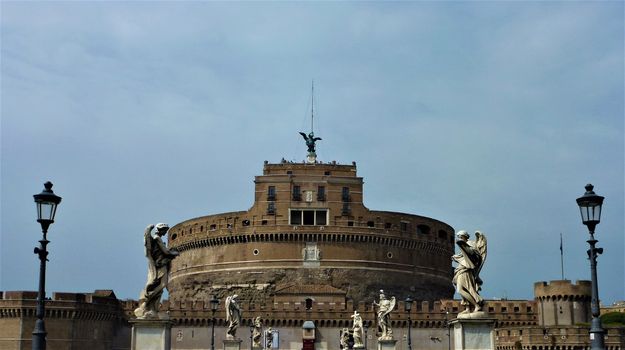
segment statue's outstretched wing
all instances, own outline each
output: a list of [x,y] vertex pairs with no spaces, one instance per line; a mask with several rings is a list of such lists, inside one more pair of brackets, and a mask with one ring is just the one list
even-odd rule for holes
[[308,136],[303,132],[299,132],[300,136],[301,134],[302,136],[306,141],[308,140]]
[[481,263],[479,268],[481,269],[486,259],[487,253],[487,240],[485,235],[479,231],[475,232],[476,239],[475,248],[479,253],[481,257]]
[[313,140],[314,141],[322,140],[322,138],[318,137],[314,137]]
[[225,301],[226,317],[226,321],[229,322],[231,318],[231,313],[230,306],[232,298],[231,296],[228,296]]
[[476,266],[475,271],[476,281],[478,285],[478,290],[481,289],[482,281],[479,275],[482,268],[486,259],[487,253],[487,240],[485,235],[481,231],[476,231],[475,234],[476,238],[475,245],[475,249],[479,254],[481,258],[478,266]]
[[389,314],[392,310],[393,311],[396,305],[396,299],[395,297],[391,297],[390,301],[390,305],[388,309],[385,313],[385,315]]

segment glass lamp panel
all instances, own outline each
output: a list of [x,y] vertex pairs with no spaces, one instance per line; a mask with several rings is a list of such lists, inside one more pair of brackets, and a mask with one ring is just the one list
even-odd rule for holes
[[48,220],[53,221],[54,219],[55,214],[57,205],[55,203],[42,201],[41,202],[37,202],[38,218],[40,220]]

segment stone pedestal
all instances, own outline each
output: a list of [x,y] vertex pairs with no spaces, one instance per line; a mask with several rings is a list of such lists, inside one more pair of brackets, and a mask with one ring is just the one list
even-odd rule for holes
[[170,344],[171,322],[166,319],[136,319],[129,322],[132,324],[131,350],[170,350]]
[[242,340],[240,339],[225,339],[224,341],[223,339],[224,349],[225,350],[240,350],[240,346],[242,342]]
[[397,340],[393,339],[390,339],[386,340],[378,340],[378,350],[395,350],[396,348],[396,344]]
[[451,321],[450,323],[453,328],[455,350],[494,350],[494,331],[495,319],[489,318],[459,318]]

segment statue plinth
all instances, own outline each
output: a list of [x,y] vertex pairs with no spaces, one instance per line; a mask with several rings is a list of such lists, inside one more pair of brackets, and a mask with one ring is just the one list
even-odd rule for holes
[[307,163],[310,164],[315,164],[317,156],[315,152],[309,152],[307,156]]
[[164,318],[147,318],[143,319],[134,319],[129,321],[132,325],[131,350],[170,350],[170,338],[172,322],[168,319]]
[[227,339],[223,340],[224,348],[224,350],[240,350],[240,346],[242,342],[242,340],[241,339],[231,338],[229,339]]
[[466,314],[458,315],[457,319],[451,320],[449,324],[453,327],[454,333],[454,350],[494,350],[494,327],[496,320],[495,318],[479,317],[486,315],[485,313],[478,313]]
[[397,340],[393,339],[385,339],[381,340],[378,340],[378,350],[395,350],[396,348],[396,344]]

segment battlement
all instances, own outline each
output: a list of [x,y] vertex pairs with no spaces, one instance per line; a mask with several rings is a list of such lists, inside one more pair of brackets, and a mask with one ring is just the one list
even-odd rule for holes
[[335,161],[327,163],[320,162],[312,163],[300,162],[302,163],[287,161],[283,159],[280,163],[270,163],[267,161],[264,162],[263,171],[263,176],[274,175],[310,175],[327,176],[350,177],[356,177],[356,161],[349,165],[340,164]]
[[[122,306],[112,291],[108,290],[97,290],[92,293],[76,293],[58,292],[52,293],[52,298],[46,298],[46,317],[74,319],[95,319],[100,320],[123,319],[123,311]],[[37,292],[33,291],[6,291],[0,293],[0,318],[25,317],[34,317],[37,304]]]
[[583,280],[576,281],[573,285],[570,280],[554,280],[549,282],[542,281],[534,283],[534,294],[536,299],[587,299],[591,297],[591,281]]

